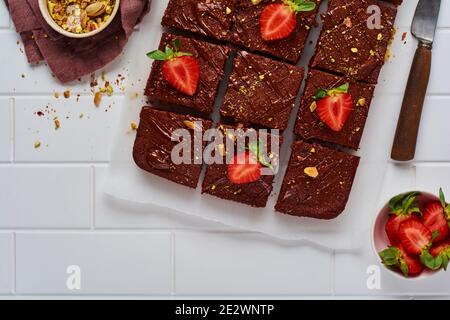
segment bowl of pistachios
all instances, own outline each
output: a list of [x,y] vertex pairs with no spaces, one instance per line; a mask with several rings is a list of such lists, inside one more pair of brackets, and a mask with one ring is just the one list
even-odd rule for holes
[[69,1],[53,0],[39,0],[40,10],[45,20],[54,30],[63,35],[72,38],[87,38],[99,33],[107,28],[117,14],[121,0],[73,0]]

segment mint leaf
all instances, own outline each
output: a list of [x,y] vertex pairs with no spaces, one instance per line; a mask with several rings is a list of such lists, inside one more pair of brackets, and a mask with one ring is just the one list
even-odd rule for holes
[[316,101],[324,98],[327,96],[327,91],[323,89],[318,89],[315,96],[314,97],[314,98]]
[[172,48],[169,48],[171,47],[167,45],[165,49],[165,53],[167,57],[169,57],[173,56],[173,52]]
[[147,54],[147,55],[150,59],[157,60],[165,61],[167,57],[165,53],[159,50],[154,50],[156,51],[152,51],[148,53]]
[[301,0],[294,0],[292,1],[287,1],[288,5],[289,5],[293,8],[295,12],[305,12],[312,11],[315,9],[316,5],[316,3],[311,1]]
[[175,38],[173,42],[173,47],[176,53],[177,51],[178,53],[180,46],[180,42],[179,38]]

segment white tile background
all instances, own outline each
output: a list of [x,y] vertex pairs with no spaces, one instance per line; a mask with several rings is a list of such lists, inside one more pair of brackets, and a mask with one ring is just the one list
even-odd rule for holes
[[[117,202],[101,193],[115,123],[120,113],[122,94],[118,89],[113,97],[104,99],[101,108],[94,108],[88,80],[63,86],[51,77],[45,65],[29,67],[8,16],[4,2],[0,0],[0,41],[3,47],[0,53],[0,186],[0,296],[8,297],[53,296],[170,296],[244,296],[407,296],[450,295],[450,287],[441,285],[449,282],[450,274],[440,274],[431,280],[404,283],[383,272],[381,290],[369,290],[366,285],[368,266],[377,265],[377,259],[371,250],[369,234],[361,251],[347,254],[325,251],[319,248],[278,242],[262,235],[233,230],[225,226],[183,216],[162,214]],[[395,193],[415,188],[435,192],[439,185],[450,191],[450,147],[447,140],[450,135],[450,83],[447,79],[447,57],[450,50],[450,1],[444,0],[434,54],[433,73],[420,133],[416,163],[408,165],[389,164],[385,179],[385,188],[379,198],[385,200]],[[389,94],[400,101],[416,44],[408,32],[407,45],[395,43],[393,50],[411,50],[411,60],[392,59],[390,63],[401,64],[406,72],[397,78],[381,81],[376,95]],[[133,44],[146,36],[141,29],[130,41],[125,54],[105,69],[108,78],[113,79],[120,73],[125,75],[133,57]],[[399,38],[408,28],[417,0],[407,0],[401,9],[397,21]],[[67,268],[70,264],[81,267],[81,290],[67,290]],[[34,113],[47,105],[53,107],[61,122],[61,129],[54,131],[52,116],[37,117]],[[72,90],[72,97],[55,99],[52,92],[60,92]],[[32,146],[37,139],[43,144],[38,150]],[[80,101],[76,102],[76,94],[81,94]],[[431,132],[440,132],[439,136],[433,136]]]

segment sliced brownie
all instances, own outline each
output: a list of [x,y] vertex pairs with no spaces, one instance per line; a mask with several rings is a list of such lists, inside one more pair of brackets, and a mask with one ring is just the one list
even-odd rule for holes
[[[367,118],[375,87],[375,85],[358,82],[324,72],[315,70],[311,70],[308,74],[306,86],[303,95],[295,129],[295,133],[301,136],[303,140],[308,140],[315,139],[336,144],[357,150],[359,146]],[[346,83],[349,83],[348,92],[352,98],[352,110],[347,120],[340,131],[334,131],[324,123],[321,120],[318,114],[316,96],[319,90],[330,90]]]
[[[384,63],[388,46],[393,36],[395,19],[397,11],[396,7],[388,3],[375,0],[330,0],[328,12],[324,17],[324,23],[314,56],[311,62],[311,67],[349,76],[357,80],[377,84],[379,74]],[[380,28],[369,28],[376,19],[371,19],[372,14],[367,8],[372,5],[377,5],[381,10],[381,23]]]
[[339,216],[345,209],[359,163],[359,158],[351,155],[327,148],[317,144],[310,144],[300,141],[296,141],[292,147],[292,154],[290,160],[275,209],[281,213],[302,217],[307,217],[330,220]]
[[[202,135],[204,131],[211,127],[211,121],[184,115],[158,110],[152,107],[143,107],[140,116],[140,123],[138,128],[133,150],[133,157],[136,164],[142,169],[156,175],[180,184],[193,188],[197,187],[202,165],[202,161],[196,164],[195,156],[202,153],[206,143],[201,143],[200,147],[194,143],[194,135],[196,131]],[[190,162],[186,163],[177,164],[172,161],[172,150],[180,142],[171,140],[174,131],[178,129],[185,129],[190,132],[191,142],[191,147]]]
[[[269,196],[273,188],[274,172],[268,167],[268,163],[256,156],[253,163],[247,160],[249,165],[233,166],[239,163],[234,157],[237,155],[247,154],[251,156],[256,155],[255,148],[250,145],[248,140],[242,146],[244,149],[238,147],[238,140],[251,131],[260,139],[260,146],[265,146],[259,150],[265,149],[272,162],[273,169],[278,166],[278,161],[279,153],[278,149],[271,139],[277,139],[279,147],[281,144],[281,137],[243,127],[239,125],[233,127],[219,124],[218,129],[223,140],[215,144],[216,150],[221,158],[223,163],[211,163],[208,165],[202,188],[202,193],[212,195],[216,197],[241,203],[256,207],[265,207]],[[231,149],[226,146],[233,146]],[[231,129],[236,130],[233,133]]]
[[299,90],[303,79],[304,69],[249,53],[243,51],[239,52],[234,60],[233,70],[230,77],[223,105],[220,111],[222,116],[230,118],[238,122],[250,123],[269,128],[285,130]]
[[196,93],[192,96],[187,95],[176,89],[165,80],[162,71],[164,61],[154,61],[152,67],[151,73],[146,86],[145,93],[151,101],[159,101],[191,108],[204,113],[211,113],[213,109],[214,103],[218,90],[218,86],[223,76],[226,61],[231,50],[224,46],[216,45],[190,38],[163,33],[159,48],[159,50],[164,51],[167,45],[172,46],[175,39],[179,39],[180,45],[179,51],[185,53],[191,54],[198,62],[200,69],[200,77]]
[[170,0],[162,20],[162,25],[166,27],[170,27],[199,34],[205,36],[220,40],[227,40],[230,35],[231,25],[234,17],[236,0]]
[[297,23],[295,29],[289,37],[283,39],[272,41],[266,41],[262,38],[260,28],[260,17],[263,11],[266,6],[275,3],[283,3],[283,0],[264,0],[260,1],[242,0],[238,0],[234,25],[231,37],[231,41],[236,44],[244,47],[251,51],[263,53],[273,56],[292,63],[298,63],[306,43],[310,30],[315,24],[318,8],[322,0],[314,0],[317,4],[315,10],[307,12],[301,12],[296,15],[297,19]]

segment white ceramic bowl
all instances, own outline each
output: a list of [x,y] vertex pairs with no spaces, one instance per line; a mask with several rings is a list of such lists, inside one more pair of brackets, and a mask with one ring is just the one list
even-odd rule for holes
[[[389,246],[389,240],[385,231],[385,226],[389,218],[390,210],[387,202],[378,214],[372,226],[372,247],[380,263],[391,274],[397,277],[408,281],[425,279],[441,271],[434,271],[427,269],[420,275],[416,277],[412,277],[408,278],[403,276],[401,273],[389,268],[382,264],[378,253]],[[418,204],[420,209],[424,208],[425,204],[432,201],[439,201],[438,197],[430,193],[425,192],[421,192],[417,199]]]
[[108,27],[113,20],[117,14],[120,4],[120,0],[116,0],[115,5],[109,19],[99,28],[93,31],[85,33],[81,33],[79,34],[70,32],[65,30],[58,25],[53,19],[48,11],[47,0],[39,0],[39,7],[42,14],[45,20],[49,25],[53,29],[59,33],[67,37],[74,38],[85,38],[93,36],[101,32]]

